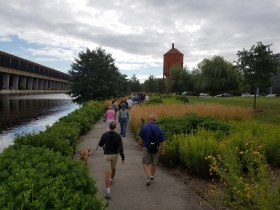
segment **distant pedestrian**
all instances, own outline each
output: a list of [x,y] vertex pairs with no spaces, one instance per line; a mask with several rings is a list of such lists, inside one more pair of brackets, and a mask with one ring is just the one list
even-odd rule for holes
[[128,110],[130,110],[133,104],[133,100],[132,102],[131,97],[128,97],[130,98],[126,101],[128,106]]
[[116,107],[116,115],[118,110],[119,105],[117,101],[115,100],[114,99],[114,103]]
[[123,102],[125,105],[125,101],[123,100],[121,100],[119,104],[118,109],[119,111],[122,107]]
[[113,130],[116,128],[116,122],[113,121],[109,123],[110,131],[103,134],[100,140],[98,145],[101,147],[105,146],[104,149],[105,170],[105,177],[106,191],[105,198],[110,198],[111,194],[110,189],[110,185],[114,184],[114,179],[116,172],[116,166],[118,158],[118,152],[122,158],[122,164],[124,164],[125,160],[123,145],[122,139],[120,135]]
[[119,111],[118,121],[119,121],[121,128],[121,133],[120,133],[124,138],[126,134],[126,129],[129,119],[129,113],[127,109],[125,107],[125,103],[122,103],[120,104],[122,108]]
[[114,100],[113,99],[111,106],[112,106],[112,110],[116,113],[117,113],[117,107]]
[[111,130],[110,129],[109,126],[110,122],[114,121],[116,118],[116,116],[115,111],[112,110],[112,106],[109,106],[107,112],[106,110],[105,116],[107,127],[107,131]]
[[138,93],[137,97],[138,103],[139,106],[141,102],[141,93]]
[[[163,155],[165,154],[164,141],[165,140],[164,135],[161,128],[157,125],[156,124],[156,116],[153,114],[151,114],[148,119],[149,123],[143,126],[140,131],[139,134],[139,144],[140,148],[142,148],[143,152],[142,157],[142,161],[143,167],[147,175],[146,187],[147,186],[154,182],[154,177],[156,170],[157,165],[159,156],[159,152]],[[157,145],[159,147],[159,151],[156,153],[149,153],[147,149],[149,140],[152,135],[153,131],[158,140]],[[150,163],[151,165],[151,170],[149,167]]]
[[148,93],[145,97],[145,100],[148,101],[149,99],[149,95]]

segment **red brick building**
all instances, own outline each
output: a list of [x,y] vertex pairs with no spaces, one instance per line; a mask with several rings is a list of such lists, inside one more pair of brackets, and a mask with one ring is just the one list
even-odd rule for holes
[[173,65],[177,64],[181,67],[183,68],[183,58],[184,56],[178,49],[174,48],[174,43],[172,43],[172,47],[168,52],[164,54],[163,63],[163,77],[165,76],[167,78],[169,77],[170,69]]

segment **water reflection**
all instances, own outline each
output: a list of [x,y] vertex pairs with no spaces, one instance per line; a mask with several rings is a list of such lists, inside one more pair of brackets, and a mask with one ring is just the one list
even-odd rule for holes
[[11,145],[16,133],[28,133],[34,131],[36,132],[45,130],[46,125],[51,125],[61,117],[66,115],[73,111],[79,107],[78,105],[73,103],[69,97],[65,94],[41,94],[37,95],[26,95],[0,96],[0,152],[10,144]]

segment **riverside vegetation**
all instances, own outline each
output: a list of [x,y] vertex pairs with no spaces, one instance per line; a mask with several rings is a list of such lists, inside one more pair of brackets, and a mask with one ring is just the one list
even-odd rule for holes
[[[242,103],[236,103],[233,107],[227,104],[234,104],[234,99],[224,99],[224,105],[218,104],[223,99],[201,99],[171,96],[159,96],[140,106],[134,106],[131,110],[131,127],[136,136],[141,126],[141,118],[147,118],[152,112],[160,118],[157,122],[163,129],[166,134],[166,154],[160,157],[162,164],[167,167],[183,166],[194,176],[200,176],[206,179],[213,179],[206,194],[200,194],[207,202],[211,203],[219,209],[223,207],[234,209],[280,209],[280,191],[278,179],[273,174],[272,167],[280,167],[280,130],[278,125],[261,123],[260,116],[264,113],[266,122],[269,122],[268,116],[276,110],[275,99],[267,99],[266,111],[260,114],[256,118],[252,109],[244,106],[244,100],[248,104],[248,99],[243,99]],[[72,156],[78,143],[79,136],[87,133],[91,126],[105,111],[104,106],[97,102],[90,102],[67,116],[61,118],[52,126],[47,128],[45,132],[23,134],[16,137],[14,144],[5,149],[0,155],[0,209],[105,209],[109,204],[102,204],[101,200],[96,197],[97,189],[94,181],[89,175],[87,168],[79,161],[73,161]],[[104,105],[110,105],[109,100]],[[277,117],[279,112],[272,115]]]
[[[234,101],[234,99],[247,102],[249,99],[241,99],[236,97],[229,99],[225,99],[224,105],[220,104],[215,99],[202,99],[203,103],[199,102],[197,98],[193,97],[188,104],[183,101],[169,95],[152,97],[149,103],[145,102],[140,106],[134,106],[131,110],[130,124],[133,131],[136,136],[141,126],[141,118],[145,119],[152,113],[158,116],[157,124],[161,126],[166,137],[165,149],[166,151],[165,155],[160,157],[161,163],[167,167],[183,166],[193,176],[199,176],[212,181],[209,185],[207,192],[199,194],[207,201],[212,204],[218,209],[280,209],[280,191],[279,178],[274,176],[272,168],[280,168],[280,126],[267,123],[260,123],[261,116],[255,119],[254,110],[244,105],[244,103],[237,103],[234,105],[229,105],[228,100]],[[270,106],[270,99],[266,98],[266,107]],[[217,99],[221,103],[221,99]],[[265,111],[262,114],[266,115]]]
[[105,209],[109,204],[103,204],[101,199],[96,196],[97,188],[94,181],[90,176],[87,169],[81,161],[74,161],[72,158],[78,143],[79,136],[86,134],[96,120],[98,120],[105,110],[103,104],[98,102],[90,102],[79,109],[60,119],[50,127],[50,126],[43,132],[18,135],[14,141],[14,144],[3,150],[0,156],[0,209],[5,210],[22,209],[20,210],[39,209],[93,209]]

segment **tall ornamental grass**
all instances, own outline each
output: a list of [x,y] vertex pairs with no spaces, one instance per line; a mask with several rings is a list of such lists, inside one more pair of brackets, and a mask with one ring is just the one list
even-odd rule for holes
[[158,118],[162,118],[170,116],[182,116],[189,113],[194,113],[203,116],[211,116],[218,120],[227,121],[233,120],[236,121],[240,121],[247,120],[251,119],[253,112],[252,108],[249,108],[237,106],[224,106],[217,104],[158,104],[156,105],[139,106],[135,105],[133,106],[130,112],[130,121],[131,127],[133,132],[136,133],[140,127],[141,123],[141,118],[143,118],[146,122],[150,114],[155,114]]

